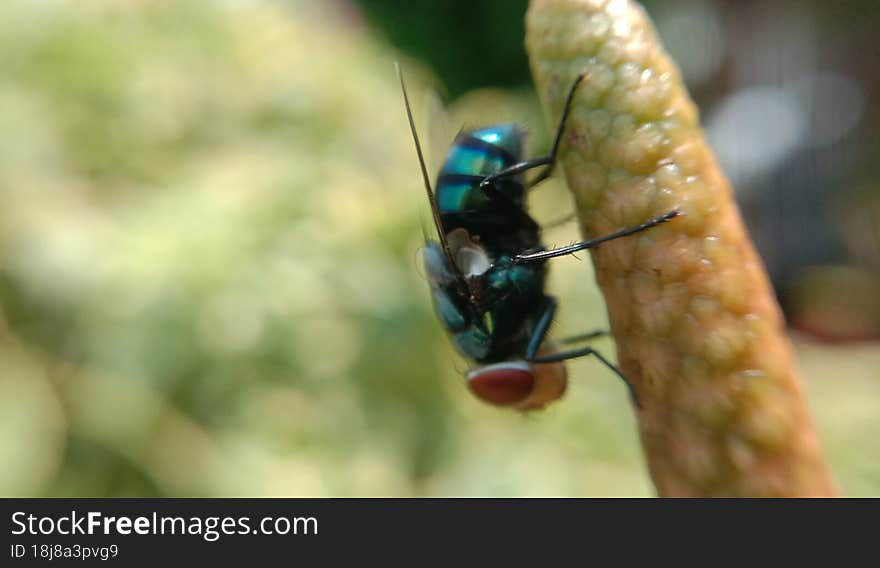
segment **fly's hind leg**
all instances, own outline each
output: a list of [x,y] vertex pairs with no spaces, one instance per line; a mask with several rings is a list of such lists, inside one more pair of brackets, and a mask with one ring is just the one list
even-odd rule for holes
[[[595,357],[619,377],[626,384],[635,407],[639,408],[640,404],[634,387],[622,372],[595,349],[587,347],[561,352],[539,357],[537,353],[544,341],[553,319],[557,306],[557,301],[553,297],[545,296],[545,308],[532,332],[526,352],[526,361],[533,363],[553,363],[591,355]],[[565,343],[581,341],[598,337],[607,333],[603,331],[597,331],[567,339]]]
[[533,187],[548,178],[552,172],[563,136],[575,93],[578,86],[586,76],[586,73],[580,73],[569,90],[561,119],[557,129],[552,150],[549,155],[520,162],[512,165],[483,179],[479,187],[484,187],[501,178],[519,174],[536,167],[547,166],[528,186]]

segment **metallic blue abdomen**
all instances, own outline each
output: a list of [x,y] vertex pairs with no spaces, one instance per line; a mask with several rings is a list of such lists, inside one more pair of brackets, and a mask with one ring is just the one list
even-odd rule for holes
[[[489,201],[478,185],[487,176],[497,173],[521,160],[523,132],[514,124],[500,124],[462,133],[456,138],[446,158],[436,183],[436,198],[440,213],[446,217],[444,225],[447,230],[458,224],[453,217],[459,214],[472,215],[479,214],[489,206]],[[498,181],[495,185],[498,191],[505,193],[514,203],[522,204],[524,190],[521,176],[511,176]]]

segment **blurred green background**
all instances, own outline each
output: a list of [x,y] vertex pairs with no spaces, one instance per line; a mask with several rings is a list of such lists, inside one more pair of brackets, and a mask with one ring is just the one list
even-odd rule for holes
[[[530,86],[522,39],[524,1],[446,2],[316,1],[107,1],[7,0],[0,9],[0,471],[0,496],[230,496],[651,495],[625,390],[607,370],[590,360],[571,363],[569,393],[545,412],[525,416],[481,405],[461,385],[465,363],[453,351],[435,320],[418,258],[426,206],[393,66],[396,59],[405,66],[420,126],[434,156],[458,127],[513,119],[529,127],[532,149],[547,149],[548,134]],[[727,167],[792,322],[809,400],[832,466],[845,494],[880,495],[876,440],[880,432],[880,269],[877,90],[880,68],[854,64],[880,14],[872,2],[836,10],[813,3],[680,1],[647,4],[700,103],[712,142]],[[589,263],[568,259],[553,265],[550,287],[563,301],[556,333],[575,333],[607,322]],[[536,217],[547,220],[571,209],[566,191],[555,180],[535,195]],[[730,121],[726,117],[742,107],[770,116],[775,138],[760,130],[767,121]],[[550,232],[549,243],[577,239],[574,225]],[[424,94],[434,90],[447,97],[445,111]]]

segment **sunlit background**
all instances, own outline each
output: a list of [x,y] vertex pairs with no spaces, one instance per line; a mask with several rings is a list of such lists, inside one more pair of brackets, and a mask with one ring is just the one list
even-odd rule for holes
[[[546,151],[549,138],[530,81],[522,45],[524,0],[422,2],[352,1],[111,1],[5,0],[0,12],[0,496],[209,496],[651,495],[625,390],[607,370],[590,360],[573,362],[568,396],[545,412],[526,416],[481,405],[461,384],[466,363],[455,354],[434,317],[418,259],[427,208],[393,66],[399,60],[408,74],[420,127],[434,157],[457,128],[513,119],[529,127],[533,151]],[[646,3],[701,108],[709,138],[731,180],[790,321],[810,404],[832,467],[846,495],[880,495],[880,108],[879,4],[873,2],[663,0]],[[571,334],[607,324],[589,262],[562,258],[553,265],[551,287],[563,303],[556,333]],[[545,221],[571,210],[566,190],[555,180],[535,194],[534,215]],[[548,231],[549,245],[577,239],[576,226]],[[596,346],[613,355],[613,345],[605,339]]]

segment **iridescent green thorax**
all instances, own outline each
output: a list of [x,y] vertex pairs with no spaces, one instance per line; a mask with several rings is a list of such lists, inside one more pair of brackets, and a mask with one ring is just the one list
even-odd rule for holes
[[545,267],[543,263],[526,266],[513,264],[510,257],[504,256],[493,260],[487,271],[474,275],[466,265],[458,267],[468,275],[473,290],[479,290],[480,301],[472,301],[459,290],[452,269],[438,244],[432,241],[427,243],[424,255],[436,311],[445,328],[449,332],[458,351],[467,358],[480,363],[498,362],[522,356],[527,346],[531,330],[540,314],[545,276]]

